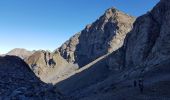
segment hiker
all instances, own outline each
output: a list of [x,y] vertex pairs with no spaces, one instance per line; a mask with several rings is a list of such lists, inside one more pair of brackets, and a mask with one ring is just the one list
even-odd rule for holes
[[135,79],[134,81],[134,87],[138,86],[137,85],[137,83]]
[[143,93],[144,86],[143,83],[143,79],[142,78],[138,80],[138,84],[140,91],[140,93]]

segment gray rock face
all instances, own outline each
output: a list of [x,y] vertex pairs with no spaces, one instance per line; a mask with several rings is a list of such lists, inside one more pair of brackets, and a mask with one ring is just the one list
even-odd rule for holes
[[[155,66],[160,64],[168,59],[169,59],[170,51],[169,52],[170,48],[169,33],[170,33],[169,26],[170,22],[169,24],[170,15],[169,17],[170,8],[170,4],[168,0],[161,0],[151,11],[144,15],[137,18],[134,24],[133,28],[128,34],[125,40],[125,42],[122,48],[112,54],[113,56],[109,58],[108,62],[107,62],[110,67],[115,68],[119,67],[123,68],[140,67]],[[119,65],[117,59],[119,59]]]
[[14,49],[10,51],[6,54],[4,55],[8,55],[17,56],[23,59],[25,59],[29,57],[29,56],[33,54],[33,51],[29,51],[25,49],[17,48]]
[[135,23],[134,28],[130,34],[129,35],[126,41],[127,41],[125,45],[126,47],[126,61],[125,63],[126,67],[130,67],[145,66],[155,66],[166,60],[170,58],[170,28],[169,30],[170,22],[170,2],[167,0],[161,0],[159,4],[154,7],[152,11],[148,13],[143,16],[139,17]]
[[134,22],[135,18],[132,17],[119,11],[114,8],[111,8],[107,10],[104,15],[100,17],[100,18],[90,25],[87,25],[86,28],[79,33],[74,36],[60,47],[59,50],[60,54],[69,62],[74,63],[76,63],[81,67],[89,63],[99,57],[104,55],[105,54],[110,53],[116,50],[122,46],[124,41],[124,39],[127,33],[131,30],[133,22]]

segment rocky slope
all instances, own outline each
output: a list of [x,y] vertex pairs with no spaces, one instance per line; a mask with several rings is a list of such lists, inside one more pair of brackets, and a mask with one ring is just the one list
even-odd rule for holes
[[33,54],[34,51],[29,51],[25,49],[17,48],[14,49],[10,51],[6,54],[4,55],[8,55],[17,56],[23,59],[25,59],[29,57],[29,56]]
[[[74,74],[65,80],[64,80],[57,84],[57,86],[64,94],[68,95],[68,98],[72,97],[72,100],[121,100],[169,100],[170,98],[170,73],[169,75],[170,69],[169,67],[170,63],[170,28],[169,30],[170,22],[170,0],[161,0],[151,11],[144,15],[138,18],[135,22],[132,30],[128,34],[125,40],[124,44],[121,48],[106,56],[90,66]],[[141,78],[144,82],[144,92],[140,94],[139,87],[133,87],[134,80],[138,81]],[[74,84],[79,83],[76,85]]]
[[55,92],[55,88],[40,81],[34,74],[29,67],[23,60],[18,57],[14,56],[6,56],[4,57],[0,57],[0,99],[3,100],[40,100],[44,99],[53,100],[57,100],[62,97],[60,93],[56,91]]
[[53,83],[53,80],[56,80],[61,77],[67,75],[67,73],[69,73],[74,72],[77,68],[71,64],[69,64],[66,60],[61,57],[59,53],[54,53],[56,54],[51,53],[48,51],[36,51],[36,52],[32,54],[29,58],[25,60],[26,62],[37,76],[43,81],[47,83]]
[[128,15],[114,8],[110,8],[97,20],[93,23],[89,25],[85,26],[87,27],[79,33],[70,38],[70,40],[69,40],[62,45],[58,50],[60,52],[61,56],[65,58],[68,62],[74,63],[79,65],[79,67],[82,67],[87,64],[101,56],[106,55],[104,54],[110,53],[116,50],[122,46],[124,41],[124,39],[127,33],[131,30],[133,22],[134,22],[135,18]]

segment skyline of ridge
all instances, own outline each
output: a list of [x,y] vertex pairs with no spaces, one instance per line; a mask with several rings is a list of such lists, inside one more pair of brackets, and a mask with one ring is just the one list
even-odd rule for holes
[[[34,0],[26,1],[20,1],[22,0],[12,1],[7,0],[5,1],[0,1],[0,9],[1,13],[0,22],[0,35],[1,33],[0,42],[0,54],[6,53],[15,48],[23,48],[29,50],[48,50],[52,51],[59,47],[63,43],[76,33],[82,30],[88,24],[92,23],[97,19],[104,13],[106,9],[113,7],[121,11],[133,16],[139,16],[145,13],[153,7],[159,0],[152,1],[148,1],[144,8],[141,4],[146,2],[146,0],[141,1],[129,0],[128,4],[124,3],[123,0],[107,0],[109,1],[101,0],[100,2],[96,0],[92,1],[83,1],[75,0],[75,2],[67,1],[66,0],[60,1],[54,1],[52,0],[48,1],[42,0],[32,1]],[[68,11],[68,7],[69,9],[71,11]],[[138,10],[138,12],[134,11]]]

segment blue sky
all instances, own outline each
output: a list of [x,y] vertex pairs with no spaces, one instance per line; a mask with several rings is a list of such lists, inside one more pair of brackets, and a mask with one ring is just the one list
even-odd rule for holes
[[57,48],[65,41],[69,39],[69,37],[73,35],[81,30],[88,24],[93,22],[103,14],[105,10],[111,7],[115,7],[120,10],[134,16],[139,16],[145,13],[153,7],[159,0],[0,0],[0,53],[5,53],[14,48],[25,48],[29,50],[34,50],[43,49],[52,51]]

